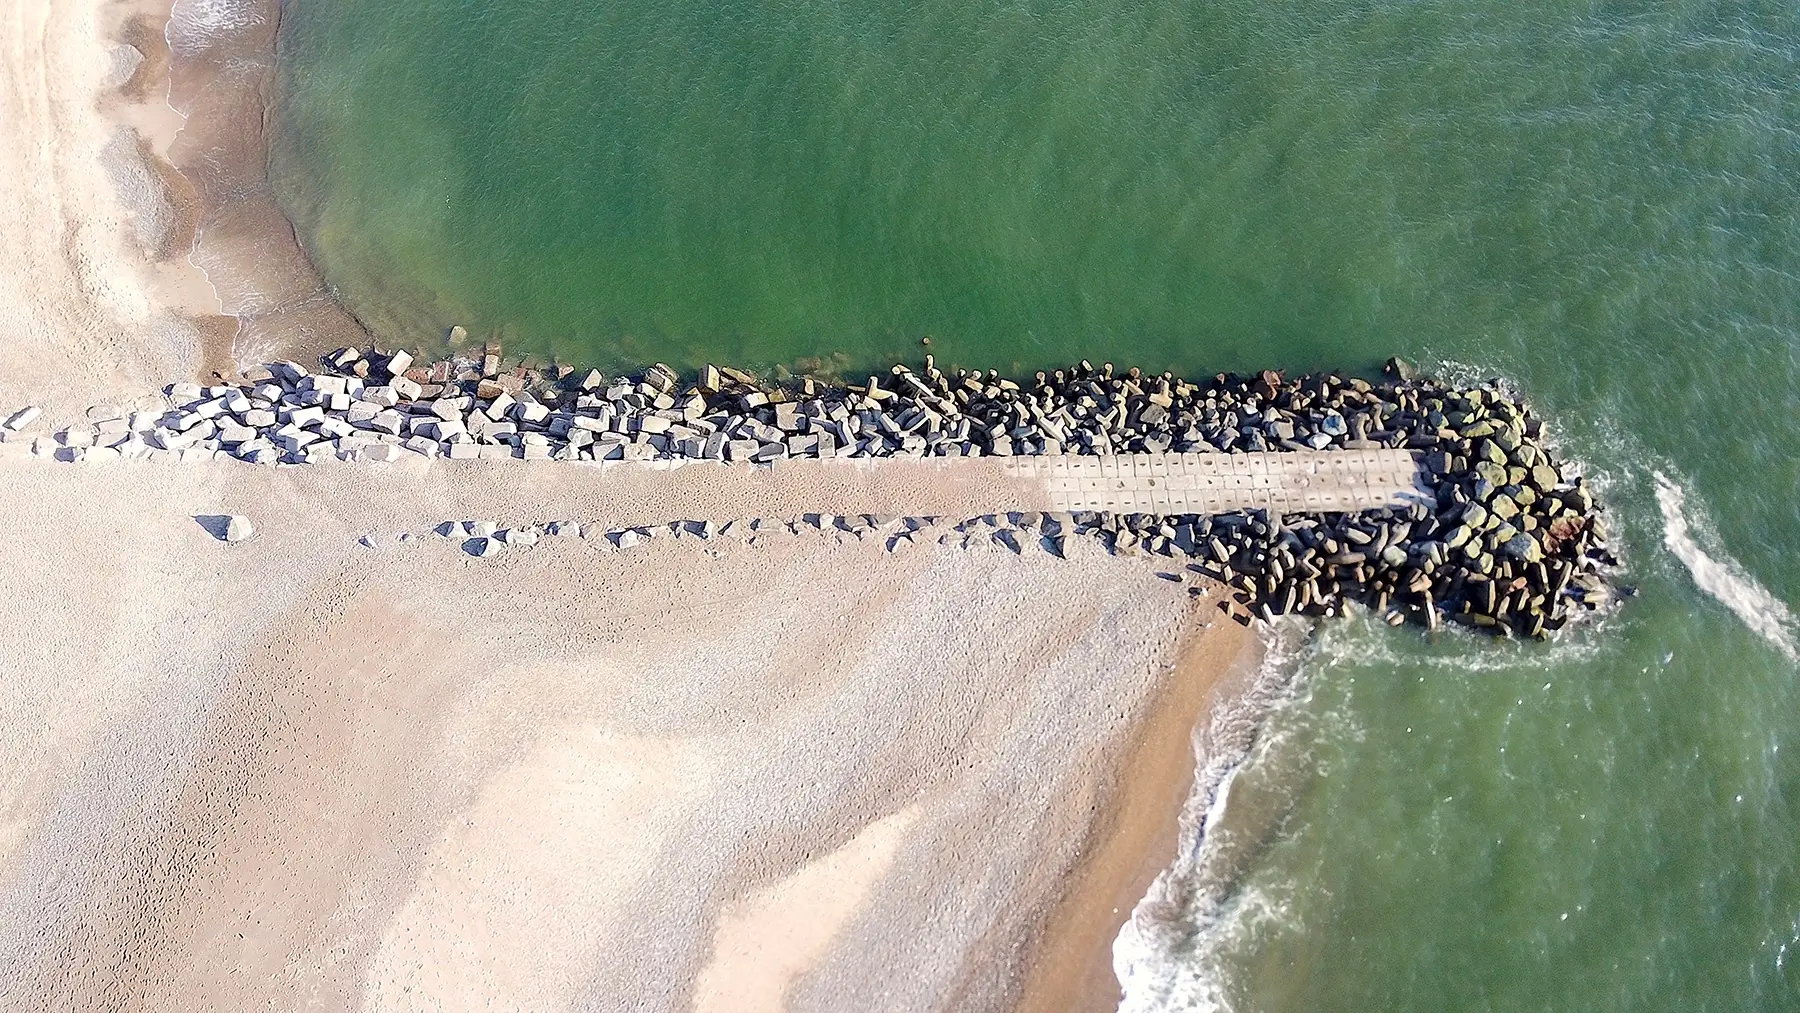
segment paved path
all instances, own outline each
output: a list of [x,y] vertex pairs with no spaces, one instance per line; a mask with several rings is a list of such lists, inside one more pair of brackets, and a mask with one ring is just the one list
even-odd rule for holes
[[1153,454],[1016,458],[1010,466],[1022,479],[1041,481],[1056,510],[1212,514],[1259,508],[1286,513],[1369,510],[1401,502],[1417,486],[1420,476],[1416,456],[1405,450],[1358,450],[1310,453],[1282,452],[1251,454]]
[[1215,513],[1261,508],[1280,512],[1357,511],[1405,502],[1421,481],[1414,455],[1406,451],[1283,452],[1245,455],[1134,455],[1110,457],[798,459],[763,467],[709,462],[576,464],[514,461],[476,462],[430,461],[412,454],[393,464],[326,463],[277,468],[233,461],[64,463],[32,457],[16,444],[0,444],[1,479],[77,484],[96,496],[134,495],[133,490],[160,487],[189,490],[195,512],[216,512],[207,505],[238,501],[260,515],[309,503],[357,515],[386,515],[414,526],[448,518],[603,520],[636,524],[688,519],[797,518],[808,512],[963,517],[1011,511],[1102,510],[1122,512]]

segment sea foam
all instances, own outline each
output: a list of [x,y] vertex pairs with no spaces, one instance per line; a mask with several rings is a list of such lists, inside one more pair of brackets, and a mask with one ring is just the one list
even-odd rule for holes
[[1196,740],[1197,766],[1194,788],[1180,818],[1180,846],[1174,862],[1158,876],[1113,943],[1113,965],[1123,992],[1120,1013],[1151,1013],[1164,1010],[1221,1011],[1230,1009],[1222,986],[1226,979],[1223,955],[1231,941],[1267,922],[1280,919],[1289,905],[1275,893],[1280,886],[1245,885],[1241,834],[1229,826],[1233,784],[1253,754],[1286,745],[1258,738],[1268,712],[1291,699],[1313,624],[1291,616],[1260,629],[1264,655],[1248,686],[1232,704],[1216,709]]
[[176,0],[171,11],[172,27],[186,38],[202,38],[234,32],[261,23],[264,17],[263,4],[260,0]]
[[[1699,544],[1685,512],[1686,491],[1660,471],[1655,471],[1656,496],[1664,526],[1663,544],[1687,567],[1698,586],[1728,608],[1750,629],[1770,642],[1790,661],[1800,661],[1800,648],[1796,647],[1794,618],[1787,605],[1747,574],[1741,565],[1715,544],[1710,552]],[[1698,533],[1709,541],[1716,542],[1703,522]]]

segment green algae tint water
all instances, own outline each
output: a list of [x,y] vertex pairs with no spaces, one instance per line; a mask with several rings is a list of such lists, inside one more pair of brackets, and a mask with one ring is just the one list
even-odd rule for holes
[[389,342],[429,341],[453,322],[519,347],[604,363],[706,360],[847,370],[918,353],[925,333],[941,361],[1027,370],[1084,357],[1179,369],[1364,367],[1396,352],[1472,378],[1507,375],[1557,424],[1560,441],[1608,493],[1636,597],[1617,614],[1548,646],[1492,643],[1343,621],[1297,649],[1292,689],[1209,811],[1213,831],[1170,874],[1185,893],[1126,935],[1117,952],[1133,1009],[1340,1010],[1800,1010],[1800,699],[1790,602],[1800,602],[1800,21],[1793,4],[1400,2],[720,3],[557,0],[299,1],[285,11],[275,179],[311,253],[344,301]]

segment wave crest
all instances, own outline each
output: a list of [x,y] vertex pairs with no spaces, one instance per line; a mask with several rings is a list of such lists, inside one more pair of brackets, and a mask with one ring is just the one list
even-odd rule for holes
[[171,41],[179,40],[191,44],[200,44],[220,36],[233,35],[262,23],[265,19],[264,6],[261,0],[175,0],[172,7],[168,33]]
[[[1740,564],[1715,545],[1710,553],[1697,542],[1685,511],[1686,491],[1660,471],[1653,471],[1657,500],[1664,526],[1663,543],[1686,567],[1699,587],[1728,608],[1750,629],[1771,643],[1791,662],[1800,661],[1800,650],[1795,641],[1795,620],[1788,607],[1747,573]],[[1702,538],[1708,534],[1702,527]]]

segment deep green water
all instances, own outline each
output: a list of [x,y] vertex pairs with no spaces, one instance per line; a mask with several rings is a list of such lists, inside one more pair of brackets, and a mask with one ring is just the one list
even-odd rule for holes
[[[1800,21],[1793,3],[1213,2],[824,2],[296,0],[285,14],[276,180],[311,252],[343,299],[389,342],[429,341],[453,322],[524,347],[605,362],[868,363],[918,352],[927,332],[941,361],[1028,369],[1083,357],[1182,369],[1366,367],[1394,352],[1473,376],[1507,375],[1556,421],[1563,446],[1607,487],[1639,596],[1617,616],[1548,647],[1494,644],[1338,623],[1304,649],[1294,690],[1229,788],[1210,846],[1183,861],[1195,900],[1149,944],[1122,954],[1136,1008],[1271,1010],[1797,1010],[1800,1003],[1800,695],[1787,605],[1800,600]],[[1656,471],[1685,496],[1674,537],[1657,499]]]

